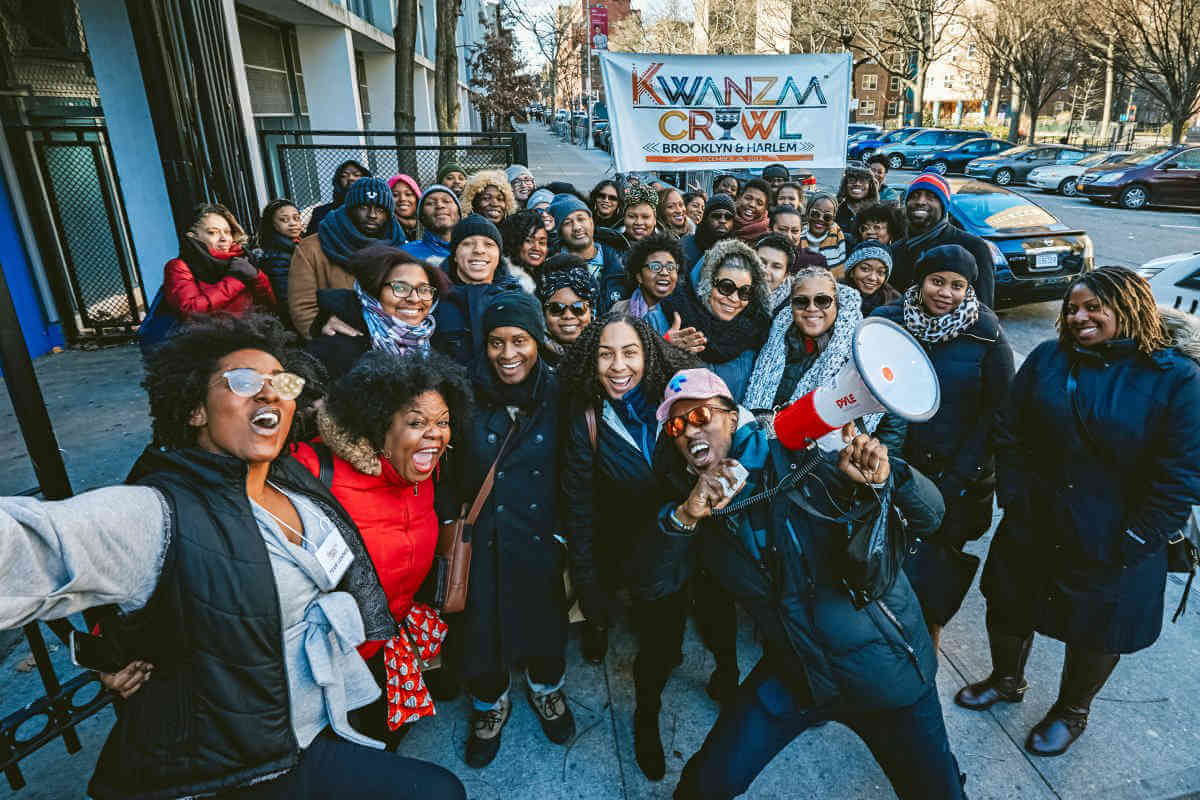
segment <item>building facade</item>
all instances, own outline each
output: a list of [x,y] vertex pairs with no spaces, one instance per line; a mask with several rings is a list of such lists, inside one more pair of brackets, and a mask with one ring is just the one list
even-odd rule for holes
[[[394,129],[395,77],[393,1],[377,0],[0,0],[0,244],[0,261],[32,353],[66,344],[129,334],[161,286],[164,263],[177,254],[179,230],[196,202],[220,202],[231,208],[248,231],[256,225],[259,210],[280,191],[279,164],[270,144],[279,131],[290,131],[297,148],[333,139],[320,133]],[[416,131],[436,131],[434,108],[435,0],[419,0],[413,94]],[[480,118],[471,101],[469,47],[485,38],[485,13],[495,13],[480,0],[463,0],[458,25],[459,130],[480,130]],[[312,202],[328,199],[329,174],[313,175]],[[349,143],[370,146],[370,136],[350,136]]]

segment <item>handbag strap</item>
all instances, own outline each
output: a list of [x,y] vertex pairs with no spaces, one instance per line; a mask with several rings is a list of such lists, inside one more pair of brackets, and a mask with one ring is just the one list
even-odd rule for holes
[[594,406],[589,405],[584,412],[590,444],[594,453],[597,449],[598,435],[598,429],[596,413]]
[[482,483],[478,493],[465,519],[467,525],[474,525],[493,487],[496,469],[499,462],[504,455],[505,447],[518,424],[514,420],[500,446],[498,454],[488,471]]

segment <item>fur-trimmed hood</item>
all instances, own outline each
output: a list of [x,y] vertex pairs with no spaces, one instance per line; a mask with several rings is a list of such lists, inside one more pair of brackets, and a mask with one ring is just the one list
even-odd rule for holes
[[1167,306],[1159,305],[1160,316],[1166,327],[1172,341],[1172,345],[1184,355],[1200,363],[1200,317]]
[[514,263],[506,256],[501,257],[502,265],[508,272],[511,277],[516,280],[522,290],[530,294],[536,294],[537,284],[533,276],[525,268]]
[[474,173],[469,179],[461,194],[461,204],[464,214],[472,213],[474,197],[487,186],[494,186],[502,191],[506,204],[506,216],[513,214],[517,209],[516,199],[511,186],[505,174],[498,170],[485,170]]
[[366,475],[379,476],[382,472],[381,454],[364,438],[355,438],[336,421],[326,408],[322,407],[317,413],[316,419],[318,431],[322,440],[334,454],[346,462],[357,471]]
[[713,289],[713,278],[718,269],[730,258],[737,257],[749,264],[754,290],[752,301],[760,307],[769,318],[772,310],[770,306],[770,296],[767,286],[764,269],[761,261],[753,249],[736,238],[727,238],[719,241],[710,247],[703,257],[692,270],[691,281],[697,296],[702,302],[706,303]]

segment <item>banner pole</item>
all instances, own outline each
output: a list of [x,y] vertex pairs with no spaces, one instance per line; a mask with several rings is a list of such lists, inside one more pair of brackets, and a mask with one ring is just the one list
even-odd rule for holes
[[584,26],[587,63],[585,95],[586,115],[586,129],[584,135],[584,149],[589,149],[591,145],[592,117],[592,103],[591,98],[592,86],[591,37],[592,24],[591,19],[591,0],[585,0],[585,22]]

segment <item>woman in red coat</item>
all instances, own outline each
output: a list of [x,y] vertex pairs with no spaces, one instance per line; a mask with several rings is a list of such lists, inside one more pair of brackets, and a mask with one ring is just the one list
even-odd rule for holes
[[[432,713],[432,702],[418,674],[420,667],[410,656],[409,645],[428,635],[439,642],[445,628],[432,609],[413,600],[431,567],[438,535],[433,478],[451,438],[451,419],[465,419],[472,393],[464,369],[436,353],[399,356],[383,351],[371,351],[332,386],[316,419],[321,439],[294,447],[293,456],[324,481],[358,527],[387,598],[392,615],[405,634],[398,639],[366,642],[358,648],[385,692],[378,702],[354,713],[350,719],[361,732],[394,745],[400,738],[401,725]],[[406,691],[397,696],[393,676]]]
[[222,311],[240,314],[256,306],[270,310],[276,302],[268,277],[249,261],[243,247],[248,238],[231,212],[222,205],[203,204],[194,208],[188,228],[180,239],[180,255],[165,264],[164,277],[164,299],[171,309],[183,317]]

